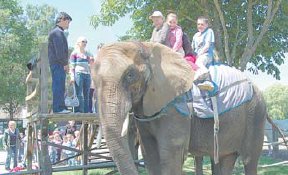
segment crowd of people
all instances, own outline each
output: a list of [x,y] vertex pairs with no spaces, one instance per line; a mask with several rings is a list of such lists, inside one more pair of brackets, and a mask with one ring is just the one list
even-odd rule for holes
[[[64,101],[65,97],[65,91],[66,73],[70,74],[70,84],[75,86],[77,97],[80,105],[75,108],[75,112],[85,113],[92,112],[92,98],[94,91],[93,82],[91,79],[91,74],[90,67],[94,61],[94,56],[86,50],[88,40],[84,37],[80,37],[78,38],[72,53],[69,58],[67,39],[64,34],[64,30],[69,28],[69,25],[72,20],[71,16],[64,12],[61,11],[56,21],[56,27],[49,33],[48,46],[48,55],[52,79],[53,105],[53,113],[70,113],[66,106]],[[150,41],[163,44],[169,47],[174,51],[182,55],[186,60],[195,63],[192,68],[196,71],[194,83],[201,89],[210,91],[214,89],[213,83],[211,81],[207,65],[211,64],[213,59],[213,53],[215,40],[213,30],[209,27],[208,18],[201,16],[197,18],[197,26],[198,32],[193,36],[192,43],[188,36],[178,24],[178,16],[174,13],[169,13],[166,19],[160,11],[154,11],[152,15],[149,18],[153,21],[154,29]],[[102,48],[98,45],[98,49]]]
[[[63,132],[59,131],[58,129],[54,130],[52,134],[49,137],[49,142],[65,146],[71,148],[79,149],[79,144],[80,132],[75,124],[75,120],[70,120],[72,121],[68,121],[68,123],[65,127],[65,131]],[[70,158],[63,163],[67,164],[68,166],[72,166],[80,164],[80,160],[79,157],[72,157],[76,155],[76,152],[74,151],[58,148],[60,147],[49,146],[48,149],[51,163],[54,164],[59,161],[62,160]]]
[[[4,132],[3,142],[4,150],[6,151],[7,155],[5,163],[5,168],[7,171],[11,171],[15,168],[20,166],[25,167],[27,161],[25,151],[27,147],[27,138],[25,134],[19,131],[16,125],[16,121],[9,121],[8,127]],[[49,142],[56,144],[65,146],[71,148],[79,149],[79,143],[78,141],[80,137],[79,124],[77,127],[74,120],[70,120],[63,130],[56,128],[49,136]],[[69,150],[58,148],[60,147],[49,146],[48,149],[49,154],[51,163],[53,164],[61,160],[71,157],[73,158],[66,160],[64,163],[69,166],[77,165],[81,163],[80,157],[74,157],[72,156],[76,155],[76,152]],[[39,130],[37,134],[38,143],[40,146],[41,131]],[[34,151],[33,160],[36,161],[36,153]],[[34,148],[36,150],[38,145],[35,143]],[[11,159],[13,163],[13,166],[11,166]]]
[[189,37],[183,32],[182,28],[178,25],[178,21],[176,13],[168,13],[166,21],[163,15],[160,11],[154,11],[152,15],[149,17],[153,22],[154,28],[150,42],[158,42],[165,45],[169,47],[174,51],[182,55],[188,62],[191,61],[192,63],[192,68],[196,71],[194,83],[201,89],[210,91],[214,90],[214,86],[211,80],[207,66],[211,64],[213,60],[213,54],[215,39],[213,30],[209,27],[208,18],[203,16],[198,17],[197,22],[197,26],[198,32],[194,35],[191,44]]

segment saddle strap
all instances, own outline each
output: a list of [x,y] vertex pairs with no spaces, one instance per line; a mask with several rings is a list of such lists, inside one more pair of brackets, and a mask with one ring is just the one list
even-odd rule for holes
[[214,120],[214,160],[215,164],[219,163],[219,145],[218,140],[219,124],[218,107],[217,102],[217,98],[218,97],[215,96],[211,97],[211,99],[213,108]]

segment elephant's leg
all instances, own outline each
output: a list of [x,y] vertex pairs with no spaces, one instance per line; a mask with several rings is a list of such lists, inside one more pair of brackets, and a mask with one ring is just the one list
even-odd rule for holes
[[194,163],[195,169],[195,174],[198,175],[203,175],[203,156],[195,156],[194,159],[195,159]]
[[212,175],[221,175],[220,167],[219,163],[217,164],[215,164],[215,162],[213,158],[211,156],[210,159],[211,165]]
[[[231,154],[230,154],[220,158],[219,161],[220,171],[221,171],[219,175],[232,175],[232,173],[235,163],[237,159],[238,155],[237,153],[233,153]],[[214,172],[217,173],[219,172]]]
[[166,147],[167,148],[161,147],[159,149],[160,153],[161,171],[162,174],[160,175],[179,175],[183,173],[182,171],[184,159],[184,155],[186,151],[186,149],[184,145],[180,145],[182,146],[178,146]]
[[173,109],[171,109],[170,114],[171,118],[165,118],[161,123],[161,125],[159,125],[159,129],[157,133],[157,139],[159,148],[159,152],[161,165],[161,169],[162,175],[180,175],[182,172],[183,165],[186,153],[188,152],[188,147],[190,136],[190,118],[181,116]]
[[160,159],[158,149],[157,142],[149,133],[145,127],[144,124],[139,124],[142,125],[138,127],[140,135],[141,143],[141,149],[142,153],[145,163],[145,165],[149,173],[149,175],[161,175],[160,163]]
[[244,165],[245,175],[257,175],[257,169],[258,159],[258,155],[257,158],[252,158],[251,156],[251,159],[247,162],[244,161]]

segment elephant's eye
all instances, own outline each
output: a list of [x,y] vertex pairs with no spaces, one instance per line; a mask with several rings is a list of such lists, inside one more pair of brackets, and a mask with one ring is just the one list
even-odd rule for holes
[[137,79],[138,75],[137,77],[138,73],[135,69],[133,69],[128,72],[127,73],[125,77],[126,82],[129,84],[130,84],[134,83]]
[[126,87],[126,88],[132,84],[133,84],[138,81],[140,77],[139,72],[136,68],[132,67],[129,67],[124,73],[122,77],[122,82],[124,87]]

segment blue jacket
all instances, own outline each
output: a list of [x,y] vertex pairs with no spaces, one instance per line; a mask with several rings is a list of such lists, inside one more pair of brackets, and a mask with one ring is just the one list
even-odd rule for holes
[[49,64],[51,65],[55,64],[59,64],[64,66],[68,64],[68,46],[67,39],[64,34],[64,30],[60,26],[56,26],[49,34],[48,41],[48,52]]

